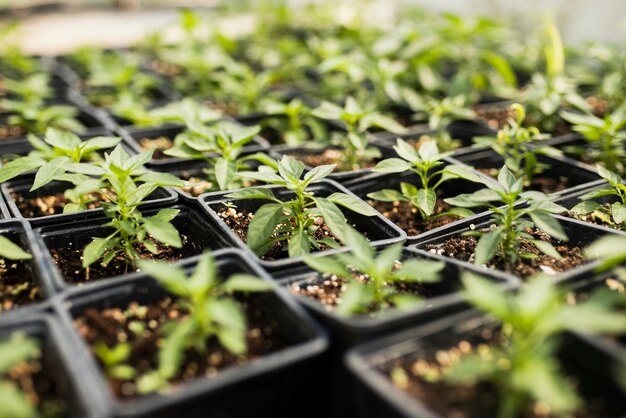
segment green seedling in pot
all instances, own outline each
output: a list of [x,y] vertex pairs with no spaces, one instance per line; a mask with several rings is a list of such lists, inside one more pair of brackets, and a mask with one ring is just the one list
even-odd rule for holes
[[27,336],[21,332],[14,332],[8,340],[0,343],[0,400],[2,400],[2,408],[0,408],[0,418],[36,418],[41,416],[37,406],[33,402],[27,395],[17,382],[11,379],[8,374],[13,369],[25,363],[40,358],[41,354],[39,343],[36,339]]
[[625,174],[624,159],[626,156],[624,149],[624,141],[626,138],[626,131],[623,130],[626,125],[626,109],[622,106],[601,118],[590,114],[585,114],[563,111],[560,113],[561,117],[572,124],[572,129],[577,132],[583,135],[585,140],[591,145],[591,149],[584,155],[584,148],[572,150],[577,154],[581,155],[584,158],[589,158],[591,162],[599,164],[607,169],[621,174]]
[[246,337],[248,326],[245,312],[239,301],[234,297],[235,293],[251,293],[264,292],[271,289],[271,285],[262,279],[248,273],[235,273],[225,278],[220,277],[216,260],[209,253],[205,253],[192,274],[188,276],[183,268],[158,261],[141,261],[140,267],[176,298],[177,302],[187,314],[181,319],[175,320],[163,327],[164,339],[158,353],[158,368],[141,376],[138,381],[138,388],[140,392],[146,393],[164,389],[168,386],[168,380],[179,374],[185,359],[185,353],[190,350],[207,355],[207,345],[210,339],[216,338],[220,345],[234,355],[245,355],[247,351]]
[[[462,278],[467,299],[474,307],[488,315],[494,330],[494,336],[480,345],[467,344],[468,349],[453,358],[446,364],[429,364],[428,373],[418,376],[427,381],[443,383],[452,390],[459,385],[472,388],[487,384],[489,389],[494,391],[495,413],[498,418],[515,418],[540,409],[548,415],[556,417],[568,417],[585,412],[585,405],[564,368],[558,353],[562,335],[566,332],[607,333],[620,333],[626,331],[626,318],[618,313],[616,299],[605,292],[594,292],[586,301],[573,305],[568,304],[566,296],[553,281],[540,277],[528,282],[518,293],[502,292],[500,288],[486,279],[466,272]],[[403,368],[391,374],[397,378],[408,376]]]
[[293,146],[302,145],[308,142],[321,143],[325,141],[328,134],[328,130],[323,122],[313,116],[312,111],[306,104],[299,99],[294,99],[287,103],[283,103],[275,101],[270,101],[264,105],[264,111],[269,115],[261,121],[262,125],[271,129],[281,136],[281,141],[288,145]]
[[[325,165],[314,168],[303,176],[304,164],[284,156],[278,164],[278,173],[268,169],[261,170],[257,172],[245,172],[239,173],[244,177],[271,184],[283,186],[295,195],[287,201],[279,200],[270,189],[262,187],[251,187],[225,195],[231,199],[258,199],[271,201],[258,209],[249,225],[247,233],[247,244],[258,256],[262,256],[278,244],[285,244],[290,257],[302,256],[313,250],[320,250],[326,248],[338,248],[339,242],[344,241],[347,222],[338,205],[366,216],[373,216],[377,213],[367,204],[359,199],[344,193],[334,193],[326,197],[319,197],[309,188],[328,176],[334,169],[335,165]],[[320,227],[319,219],[328,227],[336,239],[329,237],[320,238],[316,233]]]
[[35,135],[29,134],[27,138],[33,149],[27,155],[13,159],[0,168],[0,184],[20,175],[35,170],[41,171],[41,175],[59,164],[68,164],[97,161],[103,159],[98,151],[115,147],[122,139],[118,137],[111,137],[99,136],[82,141],[76,134],[52,128],[48,128],[42,140]]
[[[610,185],[588,192],[578,198],[582,201],[570,210],[573,215],[578,216],[592,215],[602,221],[619,229],[626,227],[626,188],[621,177],[615,173],[598,165],[597,170],[598,174],[610,184]],[[618,201],[611,204],[609,203],[602,204],[593,200],[603,196],[617,196]]]
[[386,189],[368,194],[368,197],[379,201],[388,202],[401,201],[408,202],[419,211],[420,218],[425,222],[439,217],[453,215],[463,217],[469,216],[474,213],[464,208],[454,208],[434,215],[437,199],[437,189],[451,179],[464,179],[474,182],[480,182],[480,178],[471,168],[459,165],[450,164],[446,165],[443,159],[447,154],[440,153],[435,141],[429,141],[425,143],[417,150],[406,142],[398,138],[394,149],[400,158],[391,158],[380,161],[372,171],[384,173],[397,173],[412,172],[419,176],[421,184],[416,185],[404,182],[400,185],[400,190]]
[[366,314],[376,313],[391,308],[405,309],[410,308],[423,301],[419,296],[402,289],[397,285],[411,285],[436,282],[440,279],[440,273],[444,266],[443,262],[438,262],[421,259],[412,259],[401,261],[402,244],[396,244],[376,253],[366,238],[352,228],[347,228],[345,235],[346,239],[345,244],[350,248],[350,252],[327,256],[318,257],[306,256],[305,263],[316,271],[329,275],[333,275],[348,282],[341,294],[337,312],[343,315]]
[[[523,178],[516,178],[506,167],[502,167],[498,176],[498,182],[491,179],[483,179],[483,183],[486,187],[470,194],[462,194],[456,197],[445,199],[450,205],[467,208],[488,207],[492,215],[490,221],[496,226],[487,232],[472,231],[480,236],[475,252],[474,263],[479,264],[485,264],[495,258],[500,258],[509,266],[514,264],[518,257],[528,256],[520,250],[520,246],[524,241],[532,243],[542,252],[556,259],[560,260],[561,256],[549,242],[534,238],[524,231],[526,228],[536,226],[552,237],[562,241],[567,241],[568,237],[556,218],[550,215],[561,213],[566,209],[554,203],[551,197],[539,192],[531,191],[523,192]],[[526,201],[526,205],[521,205],[522,201]]]
[[538,161],[538,155],[561,155],[560,150],[540,143],[548,137],[540,133],[538,129],[534,127],[527,128],[523,126],[526,114],[523,106],[516,103],[510,106],[516,118],[508,120],[508,125],[504,126],[495,137],[476,137],[474,146],[490,148],[500,155],[504,160],[506,166],[516,177],[523,177],[525,186],[531,184],[534,178],[549,166]]
[[340,170],[348,171],[360,168],[363,164],[376,158],[380,157],[380,150],[370,147],[367,130],[372,127],[378,127],[388,131],[401,134],[407,130],[392,119],[372,110],[363,109],[353,97],[347,97],[344,107],[325,101],[318,107],[313,110],[313,115],[324,120],[343,122],[348,132],[336,132],[331,139],[331,143],[341,148],[343,154],[343,158],[339,165]]
[[164,153],[169,156],[186,159],[202,160],[207,162],[208,168],[203,169],[207,179],[213,186],[208,190],[225,190],[241,188],[245,185],[244,180],[239,174],[240,170],[250,169],[249,161],[256,160],[271,165],[275,165],[274,161],[264,154],[259,153],[243,156],[244,147],[252,141],[260,131],[260,126],[242,127],[229,122],[220,122],[213,125],[205,125],[200,120],[193,118],[187,118],[187,129],[176,137],[172,148],[168,149]]

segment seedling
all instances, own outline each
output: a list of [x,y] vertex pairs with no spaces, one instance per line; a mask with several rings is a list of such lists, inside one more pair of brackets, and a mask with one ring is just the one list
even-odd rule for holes
[[[470,194],[462,194],[456,197],[444,199],[447,203],[455,206],[467,208],[480,207],[488,207],[492,214],[490,221],[495,225],[489,232],[483,233],[474,231],[480,238],[475,250],[475,256],[474,263],[483,265],[496,257],[501,258],[507,265],[511,265],[520,257],[526,257],[531,256],[519,250],[522,241],[532,242],[540,251],[553,258],[560,259],[560,255],[549,242],[533,238],[530,234],[523,232],[525,228],[536,226],[552,237],[564,241],[569,240],[561,226],[551,215],[561,213],[566,209],[552,202],[552,198],[542,193],[533,191],[523,192],[523,179],[515,177],[505,166],[500,170],[497,181],[490,179],[482,179],[482,183],[487,187]],[[526,200],[526,205],[522,206],[522,200]]]
[[[578,198],[582,201],[571,209],[572,214],[577,215],[587,215],[591,214],[606,223],[614,226],[619,229],[624,229],[626,226],[626,188],[621,177],[615,173],[600,166],[597,166],[597,173],[610,184],[608,186],[586,193]],[[593,200],[603,196],[617,196],[619,200],[618,202],[602,204]]]
[[[142,246],[154,255],[160,252],[155,242],[178,248],[182,246],[180,235],[171,222],[180,211],[175,209],[162,209],[155,216],[145,217],[137,209],[149,195],[162,186],[182,186],[182,181],[172,175],[165,173],[147,172],[142,166],[151,159],[152,151],[130,157],[119,144],[110,154],[105,153],[103,161],[91,164],[80,163],[76,164],[59,164],[51,167],[44,173],[38,172],[33,189],[40,187],[55,179],[73,182],[77,187],[66,192],[79,199],[89,199],[88,195],[95,194],[103,201],[104,214],[112,220],[103,226],[116,230],[106,238],[97,237],[84,248],[82,265],[86,269],[96,261],[101,260],[101,264],[107,266],[119,253],[124,254],[127,261],[133,265],[141,257],[135,246]],[[69,203],[64,208],[64,212],[83,211],[84,207],[77,203]]]
[[78,113],[77,108],[65,105],[46,105],[43,103],[32,103],[4,100],[0,102],[0,106],[10,113],[7,118],[7,124],[21,127],[30,133],[42,134],[50,127],[80,133],[84,131],[85,127],[76,117]]
[[27,336],[21,332],[14,332],[8,340],[0,343],[0,399],[2,399],[2,408],[0,408],[0,418],[35,418],[39,416],[37,409],[32,400],[28,398],[17,383],[9,378],[8,374],[13,368],[17,367],[21,364],[34,360],[40,357],[41,353],[38,341],[33,338]]
[[137,371],[126,363],[129,359],[132,349],[130,343],[125,342],[117,343],[114,347],[110,348],[102,342],[98,342],[93,347],[93,351],[102,364],[108,377],[123,380],[128,380],[132,379],[137,375]]
[[158,369],[141,376],[138,385],[139,391],[145,393],[163,389],[168,386],[168,381],[179,373],[185,359],[185,351],[192,350],[201,354],[206,354],[208,341],[215,337],[225,349],[237,356],[245,355],[247,351],[246,336],[248,327],[244,310],[232,294],[240,292],[244,293],[263,292],[270,290],[272,285],[252,274],[236,273],[223,280],[218,274],[218,265],[210,253],[205,253],[200,260],[194,272],[188,277],[183,268],[159,261],[143,261],[138,265],[148,274],[158,281],[166,290],[177,298],[177,303],[188,313],[183,319],[171,322],[165,328],[165,337],[158,354]]
[[553,281],[540,278],[533,280],[520,289],[518,293],[503,293],[497,286],[485,279],[466,272],[462,278],[467,298],[472,305],[489,315],[499,325],[497,333],[487,344],[486,349],[472,350],[442,368],[440,375],[434,378],[451,384],[474,385],[486,383],[497,391],[497,418],[516,418],[539,405],[551,416],[568,416],[581,411],[585,406],[562,367],[557,356],[560,336],[567,331],[590,333],[618,333],[626,330],[626,318],[616,312],[615,299],[602,292],[592,294],[588,300],[575,305],[568,304],[564,293],[559,290]]
[[98,151],[114,147],[120,142],[122,138],[100,136],[83,141],[76,135],[70,132],[58,130],[53,128],[48,128],[43,140],[30,133],[27,138],[33,149],[28,155],[11,160],[0,169],[0,184],[15,177],[36,169],[41,171],[40,177],[59,165],[86,162],[94,162],[102,159]]
[[[560,151],[553,147],[545,145],[539,145],[547,136],[540,133],[538,129],[534,127],[526,128],[522,126],[526,116],[524,107],[516,103],[510,106],[515,115],[515,119],[509,119],[508,125],[503,127],[498,133],[496,137],[480,137],[475,139],[475,146],[490,148],[503,157],[506,167],[517,177],[523,177],[526,186],[532,183],[535,176],[550,166],[540,163],[537,158],[538,155],[561,155]],[[532,144],[536,145],[532,149],[528,146]]]
[[358,169],[364,162],[371,161],[381,155],[379,150],[369,146],[367,130],[371,127],[378,127],[388,131],[401,134],[407,130],[393,120],[375,111],[363,109],[353,97],[348,97],[343,108],[326,100],[318,107],[313,110],[313,115],[321,119],[335,121],[342,121],[345,125],[347,132],[335,132],[330,142],[342,148],[344,158],[339,165],[340,170],[351,170]]
[[269,162],[269,157],[258,154],[245,157],[241,157],[244,148],[260,131],[260,126],[240,127],[229,122],[221,122],[211,126],[204,125],[198,118],[189,118],[186,120],[187,130],[176,137],[173,147],[165,151],[166,155],[179,158],[205,160],[208,164],[208,168],[204,169],[209,181],[217,186],[212,190],[220,190],[237,189],[244,185],[242,180],[238,173],[240,169],[250,168],[246,161],[257,158]]
[[396,285],[407,284],[430,283],[440,280],[440,273],[444,266],[443,262],[415,259],[400,261],[403,245],[399,244],[388,247],[377,254],[365,237],[352,228],[347,228],[345,232],[346,244],[352,251],[345,253],[340,253],[332,256],[318,257],[306,256],[304,260],[307,265],[320,272],[329,275],[335,275],[349,282],[340,297],[340,301],[337,311],[340,315],[369,314],[379,312],[393,307],[401,309],[409,308],[422,301],[420,297],[400,289]]
[[136,127],[157,127],[168,123],[184,125],[186,119],[193,116],[204,123],[216,121],[222,117],[222,113],[216,110],[201,105],[192,99],[187,98],[182,100],[169,103],[163,106],[148,108],[130,95],[122,93],[116,102],[111,105],[111,111],[117,116],[126,120]]
[[[606,235],[595,241],[585,249],[585,256],[590,259],[598,260],[598,264],[595,270],[597,272],[602,272],[626,263],[626,237],[619,235]],[[616,269],[624,272],[624,268],[620,268]]]
[[336,165],[322,165],[311,170],[301,179],[304,169],[304,164],[285,156],[278,164],[278,174],[266,169],[255,172],[241,172],[241,176],[272,184],[280,185],[293,192],[294,197],[286,201],[279,200],[270,189],[259,187],[246,188],[226,195],[229,199],[258,199],[269,200],[273,202],[263,205],[256,212],[247,230],[247,244],[258,256],[262,256],[279,243],[287,243],[288,256],[293,257],[305,255],[313,249],[320,250],[326,247],[335,248],[339,246],[338,242],[330,237],[324,238],[315,237],[320,224],[316,221],[321,217],[338,241],[344,241],[347,221],[337,205],[341,205],[352,211],[368,216],[373,216],[377,213],[367,204],[359,199],[344,193],[334,193],[325,198],[315,196],[315,193],[307,188],[328,176]]
[[50,86],[50,76],[46,73],[43,72],[30,75],[22,80],[16,80],[5,78],[2,81],[2,86],[6,95],[12,99],[12,101],[26,103],[34,105],[41,105],[45,100],[49,99],[53,96],[53,92]]
[[[622,130],[626,125],[626,111],[622,106],[601,118],[590,114],[585,114],[563,111],[560,114],[563,119],[573,124],[573,130],[582,134],[587,142],[593,146],[587,152],[587,156],[592,162],[601,164],[609,170],[614,171],[620,174],[624,174],[625,170],[623,161],[626,154],[624,151],[624,141],[626,138],[626,132]],[[586,151],[583,149],[578,149],[574,151],[580,155]]]
[[20,247],[4,236],[0,236],[0,256],[10,260],[22,260],[31,259],[32,255],[25,251]]
[[309,141],[320,143],[326,139],[327,129],[323,123],[313,116],[310,108],[299,99],[295,99],[285,104],[274,101],[265,104],[264,110],[269,116],[261,123],[277,132],[278,132],[285,144],[292,146],[302,145]]
[[420,216],[424,222],[443,216],[452,215],[463,217],[472,215],[474,213],[464,208],[454,208],[448,211],[434,215],[437,198],[437,189],[448,180],[462,178],[474,182],[480,182],[480,178],[469,168],[459,165],[448,164],[444,166],[443,158],[448,154],[440,154],[436,141],[427,141],[417,150],[406,142],[398,138],[394,149],[400,158],[391,158],[383,160],[376,165],[372,171],[386,173],[402,173],[410,171],[418,175],[421,181],[420,186],[404,182],[401,183],[400,191],[392,189],[385,189],[368,194],[368,197],[379,201],[388,202],[401,201],[408,202],[419,211]]

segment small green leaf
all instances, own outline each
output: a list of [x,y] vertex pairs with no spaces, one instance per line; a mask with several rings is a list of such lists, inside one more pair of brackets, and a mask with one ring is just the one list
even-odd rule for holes
[[10,241],[9,239],[3,236],[0,236],[0,256],[13,260],[31,259],[32,255],[26,252],[19,246]]
[[273,234],[276,227],[284,217],[282,204],[274,204],[272,203],[261,206],[256,212],[248,227],[247,236],[247,243],[250,248],[260,256],[262,256],[257,252],[265,247],[271,235]]
[[91,242],[84,248],[82,264],[83,268],[86,268],[95,262],[100,259],[109,246],[110,242],[109,238],[93,238],[92,242]]
[[221,286],[225,292],[262,292],[270,290],[272,286],[264,280],[258,277],[248,274],[238,273],[230,276]]
[[560,224],[558,220],[551,215],[546,213],[540,212],[530,212],[529,215],[537,227],[539,228],[554,238],[558,239],[562,241],[568,241],[568,237]]
[[344,193],[340,193],[336,192],[327,197],[328,200],[336,204],[347,208],[354,212],[367,216],[373,216],[377,214],[377,213],[372,207],[362,200],[355,196],[349,195]]
[[436,203],[437,197],[435,191],[431,189],[427,190],[423,189],[419,189],[417,195],[417,201],[418,205],[427,215],[431,215],[433,213]]
[[66,157],[58,157],[41,166],[37,172],[32,186],[30,190],[31,191],[35,190],[45,185],[54,180],[56,176],[65,172],[65,164],[69,162],[69,159]]
[[475,252],[475,263],[481,265],[485,264],[491,260],[496,254],[500,241],[502,234],[501,230],[498,229],[485,234],[480,238],[480,239],[476,247]]

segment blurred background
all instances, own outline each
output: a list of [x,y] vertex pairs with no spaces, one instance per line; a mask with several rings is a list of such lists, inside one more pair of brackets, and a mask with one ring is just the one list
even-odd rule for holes
[[[20,20],[20,28],[15,34],[26,53],[55,54],[67,52],[81,45],[89,44],[110,47],[127,45],[141,39],[144,35],[177,19],[176,9],[181,7],[210,8],[225,6],[240,9],[242,20],[246,17],[246,6],[272,0],[247,1],[242,0],[22,0],[0,0],[0,21]],[[624,37],[624,17],[626,13],[626,1],[614,0],[526,0],[522,2],[503,0],[383,0],[378,1],[344,1],[344,12],[349,13],[351,9],[360,9],[366,5],[375,9],[376,16],[383,16],[392,8],[401,8],[404,3],[416,4],[430,10],[455,12],[464,15],[486,15],[491,17],[521,19],[531,22],[549,16],[554,19],[565,41],[571,43],[587,40],[599,40],[618,41]],[[288,3],[301,4],[304,0],[293,0]],[[241,24],[224,26],[241,28]]]

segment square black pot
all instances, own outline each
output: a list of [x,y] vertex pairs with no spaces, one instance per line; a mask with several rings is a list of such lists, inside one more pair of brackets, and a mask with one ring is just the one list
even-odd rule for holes
[[55,290],[48,274],[41,250],[37,245],[33,231],[28,222],[21,220],[6,220],[0,222],[0,235],[8,239],[19,246],[24,250],[32,255],[32,259],[19,261],[18,262],[26,264],[30,274],[30,280],[39,287],[41,294],[40,300],[34,302],[26,305],[19,306],[7,311],[0,312],[0,321],[8,320],[32,313],[44,310],[48,307],[50,298],[55,294]]
[[[201,195],[198,199],[204,209],[219,227],[222,233],[229,241],[233,245],[243,250],[266,270],[275,271],[291,267],[302,263],[302,257],[288,258],[270,261],[262,259],[252,252],[249,248],[231,229],[220,217],[217,212],[219,208],[224,207],[224,203],[231,203],[241,210],[247,210],[253,213],[261,206],[270,201],[260,199],[240,200],[225,197],[231,192],[217,192]],[[349,223],[353,224],[360,233],[366,232],[373,247],[381,247],[406,240],[406,233],[379,214],[369,217],[353,212],[339,206]],[[314,191],[317,196],[323,197],[338,192],[354,195],[338,183],[331,180],[323,180],[311,186],[308,190]],[[291,199],[294,193],[280,186],[267,186],[268,189],[272,190],[278,199]],[[346,251],[346,246],[339,249],[315,252],[311,256],[318,256]]]
[[82,381],[83,369],[72,354],[73,348],[70,347],[55,317],[48,314],[32,313],[10,322],[4,322],[0,327],[0,341],[6,340],[14,333],[21,332],[39,341],[44,358],[43,365],[52,375],[61,395],[67,403],[68,418],[91,418],[102,417],[101,410],[93,403],[87,388]]
[[[63,290],[71,288],[76,286],[65,280],[61,272],[54,262],[49,250],[61,248],[68,249],[79,249],[84,247],[95,237],[106,237],[112,233],[113,229],[100,226],[110,219],[102,217],[81,221],[76,221],[37,228],[35,234],[35,240],[43,251],[43,258],[46,264],[48,277],[56,289]],[[221,234],[219,230],[204,213],[197,209],[186,205],[178,204],[170,208],[181,210],[172,222],[181,235],[186,237],[189,243],[194,245],[197,253],[190,257],[194,258],[205,251],[212,251],[232,246]],[[127,274],[109,277],[90,282],[83,283],[79,286],[98,287],[112,281],[121,281],[140,275],[140,273],[131,272]],[[158,212],[159,208],[142,211],[143,216],[153,216]],[[183,262],[184,258],[176,263]]]
[[[551,157],[540,155],[538,161],[548,166],[540,176],[541,177],[554,178],[567,177],[570,187],[552,194],[556,195],[565,195],[594,186],[603,182],[598,174],[587,166],[566,157]],[[500,169],[504,164],[503,158],[492,150],[483,148],[455,154],[450,157],[453,161],[471,166],[477,169]]]
[[[478,312],[471,310],[445,319],[358,347],[346,355],[347,366],[353,376],[358,391],[355,398],[359,402],[353,402],[353,417],[360,418],[410,418],[444,418],[432,410],[428,405],[395,387],[383,371],[388,371],[397,360],[406,359],[426,358],[433,355],[436,350],[450,348],[462,340],[471,340],[490,321]],[[601,354],[587,357],[586,344],[573,334],[566,334],[560,350],[557,354],[567,370],[580,380],[580,393],[585,397],[600,397],[607,402],[608,410],[615,413],[612,418],[626,414],[626,405],[623,401],[626,394],[620,387],[616,376],[603,373],[610,359]]]
[[[440,233],[435,236],[429,236],[419,240],[416,244],[410,247],[425,253],[430,253],[426,248],[429,245],[434,245],[443,244],[446,240],[460,236],[465,232],[476,229],[477,230],[488,227],[492,223],[490,220],[491,216],[491,212],[484,212],[478,217],[464,220],[458,224],[450,226],[448,229],[442,228]],[[557,218],[569,239],[568,244],[574,246],[586,247],[596,240],[605,235],[610,234],[626,234],[619,231],[615,231],[563,217],[556,215],[550,215]],[[599,264],[593,260],[581,266],[552,276],[557,282],[571,282],[577,275],[590,272]],[[462,263],[473,266],[483,272],[495,271],[494,269],[459,260]],[[500,271],[498,272],[503,275],[511,275],[513,274]]]
[[[20,211],[10,194],[15,193],[30,198],[45,196],[56,193],[62,192],[73,186],[70,183],[54,181],[33,192],[29,191],[32,186],[33,180],[32,176],[21,177],[4,183],[0,186],[3,196],[6,201],[12,217],[19,219],[28,219],[39,225],[62,222],[73,220],[84,219],[88,217],[101,214],[103,210],[102,208],[87,209],[83,211],[71,213],[63,213],[30,218],[26,218]],[[145,201],[140,206],[148,204],[161,206],[173,204],[177,199],[177,195],[172,189],[165,187],[160,187],[147,197]]]
[[[412,172],[407,172],[403,173],[375,173],[359,178],[353,180],[344,184],[346,188],[365,201],[371,200],[366,196],[370,193],[385,189],[389,189],[400,190],[400,183],[404,182],[416,185],[421,185],[421,180],[418,175]],[[439,189],[442,193],[442,198],[447,198],[454,197],[462,193],[471,193],[480,189],[481,184],[459,179],[455,179],[444,182]],[[424,237],[436,234],[443,228],[451,226],[470,218],[465,218],[416,235],[409,235],[407,231],[407,244],[411,244]],[[444,159],[447,165],[449,163],[447,159]],[[482,176],[482,173],[475,174]],[[419,213],[414,216],[419,217]]]
[[[155,281],[144,276],[117,285],[104,288],[72,292],[59,304],[63,325],[67,329],[68,341],[75,349],[75,354],[85,366],[83,372],[89,380],[92,391],[115,417],[169,417],[173,416],[198,417],[238,417],[248,416],[271,417],[318,416],[320,405],[303,405],[300,395],[314,387],[318,374],[324,372],[318,363],[319,357],[326,350],[327,341],[323,332],[298,305],[294,302],[274,283],[272,290],[254,296],[272,319],[276,321],[291,345],[285,349],[269,354],[249,363],[224,369],[215,378],[200,378],[185,384],[167,395],[155,394],[124,401],[117,400],[109,390],[106,379],[86,343],[76,332],[72,323],[73,318],[90,308],[100,310],[112,307],[124,308],[131,302],[149,303],[157,301],[168,294]],[[243,253],[235,250],[226,250],[215,253],[221,278],[237,272],[252,274],[272,283],[272,279]],[[196,262],[191,262],[186,265],[191,270]]]

